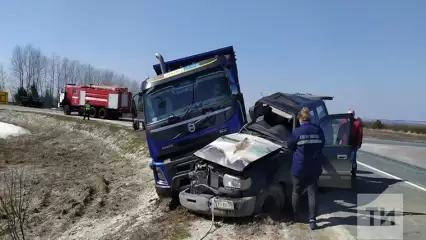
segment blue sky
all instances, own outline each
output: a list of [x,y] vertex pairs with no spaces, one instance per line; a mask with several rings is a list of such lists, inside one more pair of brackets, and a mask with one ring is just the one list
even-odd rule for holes
[[369,118],[426,120],[426,112],[422,95],[426,89],[426,1],[419,0],[401,1],[393,0],[345,1],[341,0],[299,1],[272,0],[268,1],[218,0],[212,1],[178,0],[149,1],[133,0],[11,0],[0,3],[0,63],[8,66],[13,47],[17,44],[31,43],[49,55],[53,53],[96,66],[109,68],[135,79],[142,80],[148,75],[153,76],[152,64],[156,63],[154,52],[161,52],[166,60],[226,46],[233,45],[237,53],[241,85],[245,95],[247,104],[251,104],[263,94],[279,91],[286,92],[308,92],[335,96],[335,100],[328,103],[331,112],[345,111],[350,107],[354,108],[359,116]]

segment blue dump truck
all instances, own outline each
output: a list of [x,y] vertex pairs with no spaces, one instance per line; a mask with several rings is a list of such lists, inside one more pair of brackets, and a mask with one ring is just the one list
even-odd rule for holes
[[166,62],[160,54],[156,54],[159,64],[153,66],[157,76],[143,81],[141,87],[141,94],[143,98],[144,120],[143,124],[146,134],[147,143],[152,160],[150,166],[153,171],[156,190],[159,197],[177,197],[179,192],[190,185],[188,173],[193,170],[195,158],[193,153],[219,137],[228,134],[238,132],[247,121],[245,106],[239,83],[238,73],[234,48],[230,46],[223,48]]

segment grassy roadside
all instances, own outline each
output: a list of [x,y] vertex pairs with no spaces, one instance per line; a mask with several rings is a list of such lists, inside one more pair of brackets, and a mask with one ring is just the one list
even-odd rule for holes
[[[111,204],[111,208],[103,206],[102,209],[122,209],[122,211],[114,212],[111,216],[103,215],[104,218],[94,219],[90,226],[85,226],[83,221],[66,225],[70,232],[78,230],[81,237],[87,232],[95,231],[105,225],[112,229],[117,229],[99,239],[135,239],[166,239],[177,240],[189,238],[191,234],[189,227],[194,217],[181,209],[177,211],[168,211],[168,202],[157,200],[153,187],[151,170],[146,166],[150,163],[146,159],[148,155],[144,131],[134,131],[131,127],[119,125],[110,122],[96,121],[84,121],[80,118],[44,113],[24,111],[15,111],[3,110],[0,115],[0,121],[8,122],[25,128],[31,131],[35,140],[31,142],[41,145],[47,141],[57,141],[61,139],[64,144],[71,143],[70,148],[77,146],[80,150],[70,152],[77,155],[85,153],[84,148],[94,157],[86,157],[84,161],[95,161],[94,166],[98,167],[100,175],[105,175],[109,183],[106,198],[111,200],[103,201]],[[55,155],[63,156],[64,152],[55,145],[59,153],[52,153],[54,157],[42,158],[55,161],[51,166],[59,167]],[[102,144],[97,148],[92,148],[89,141],[90,137],[99,140]],[[64,132],[57,137],[48,139],[44,136],[56,131]],[[108,157],[105,149],[113,150],[120,155]],[[87,213],[93,209],[100,211],[92,206],[84,205]],[[69,181],[82,181],[82,177],[77,178],[69,177]],[[124,169],[136,171],[132,173],[120,174]],[[139,202],[135,205],[124,204],[133,200]],[[75,168],[82,164],[72,165],[70,161],[63,161]],[[80,137],[87,140],[79,147]],[[53,222],[65,221],[65,218],[61,220],[49,219]],[[120,222],[110,221],[109,219],[118,218]],[[112,168],[107,168],[110,164],[115,164]],[[50,172],[60,172],[63,170],[56,170]],[[66,172],[70,174],[70,166]],[[113,199],[122,199],[116,202]],[[45,170],[42,166],[40,171]],[[159,205],[153,209],[154,205]],[[77,239],[73,237],[68,239]]]
[[387,140],[409,141],[422,142],[426,142],[426,125],[417,124],[384,124],[379,120],[372,122],[363,122],[364,130],[364,138],[373,138]]

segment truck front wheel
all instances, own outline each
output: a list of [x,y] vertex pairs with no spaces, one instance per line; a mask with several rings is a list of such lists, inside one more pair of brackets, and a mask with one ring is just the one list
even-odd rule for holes
[[69,105],[65,105],[63,108],[64,114],[66,115],[70,115],[71,114],[70,110],[70,106]]

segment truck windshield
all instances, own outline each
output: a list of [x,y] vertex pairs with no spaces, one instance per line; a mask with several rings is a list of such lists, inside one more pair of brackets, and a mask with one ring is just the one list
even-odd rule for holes
[[147,124],[166,119],[171,116],[178,116],[184,114],[188,108],[195,104],[199,104],[203,107],[217,103],[230,98],[231,94],[229,83],[224,71],[216,71],[216,72],[193,75],[190,75],[174,81],[168,84],[160,85],[148,90],[144,95],[146,118],[145,120]]

